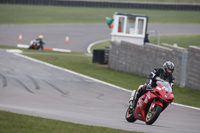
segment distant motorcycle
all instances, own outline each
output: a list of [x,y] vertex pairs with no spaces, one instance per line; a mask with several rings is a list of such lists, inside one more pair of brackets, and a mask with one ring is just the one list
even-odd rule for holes
[[[126,112],[126,114],[125,116],[127,121],[130,122],[134,122],[138,119],[144,121],[145,121],[146,124],[150,125],[154,123],[157,119],[162,111],[164,111],[169,104],[173,102],[174,98],[174,96],[172,93],[172,89],[169,83],[168,82],[163,80],[158,77],[156,78],[157,82],[157,86],[155,87],[153,91],[147,91],[144,95],[139,98],[135,109],[134,111],[131,110],[129,106]],[[141,84],[138,89],[139,90],[142,86]],[[136,93],[135,94],[136,96]]]
[[31,40],[30,43],[30,45],[28,49],[34,49],[43,50],[43,45],[46,43],[41,43],[40,41],[36,40]]

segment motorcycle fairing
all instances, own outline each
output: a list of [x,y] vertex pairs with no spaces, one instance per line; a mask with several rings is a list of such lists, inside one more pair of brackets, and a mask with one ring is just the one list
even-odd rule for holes
[[153,110],[156,104],[162,106],[163,108],[163,104],[159,101],[153,101],[151,105],[150,110]]
[[137,119],[143,120],[145,121],[146,114],[146,110],[148,109],[147,107],[151,106],[149,105],[152,101],[153,99],[157,97],[154,93],[153,95],[150,91],[147,91],[147,93],[140,97],[137,104],[135,112],[136,110],[136,114],[138,114],[139,115],[135,115],[133,116]]

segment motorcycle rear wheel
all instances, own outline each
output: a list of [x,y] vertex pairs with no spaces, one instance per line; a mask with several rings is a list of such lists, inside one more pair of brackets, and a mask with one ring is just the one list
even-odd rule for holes
[[128,122],[134,122],[138,119],[135,119],[133,115],[133,110],[132,112],[129,106],[128,109],[127,109],[125,117]]
[[154,123],[157,119],[162,111],[162,107],[159,105],[155,105],[154,109],[151,111],[152,110],[148,111],[148,112],[146,116],[146,120],[145,121],[147,125],[150,125]]

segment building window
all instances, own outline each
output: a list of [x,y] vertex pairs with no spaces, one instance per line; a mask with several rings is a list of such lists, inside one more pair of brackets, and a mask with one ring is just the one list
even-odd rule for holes
[[136,18],[132,17],[128,17],[127,20],[126,34],[130,34],[134,35],[135,33],[135,26]]
[[144,19],[138,19],[138,26],[137,31],[138,29],[137,34],[142,35],[143,35],[144,27]]
[[123,17],[119,17],[118,30],[119,33],[123,33],[124,31],[124,23],[125,25],[124,21],[125,23],[125,18]]

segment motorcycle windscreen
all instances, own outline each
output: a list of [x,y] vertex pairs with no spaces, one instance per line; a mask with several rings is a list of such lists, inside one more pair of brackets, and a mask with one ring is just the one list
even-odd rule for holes
[[[172,92],[172,89],[169,83],[168,82],[164,82],[159,81],[155,82],[158,84],[156,85],[162,86],[162,88],[160,87],[158,88],[163,89],[168,92]],[[161,85],[159,85],[159,84],[160,84]]]

